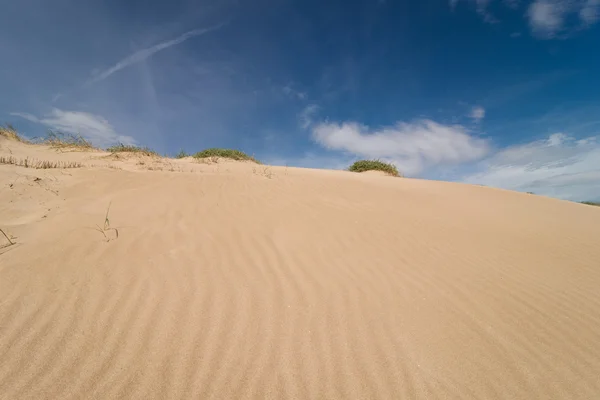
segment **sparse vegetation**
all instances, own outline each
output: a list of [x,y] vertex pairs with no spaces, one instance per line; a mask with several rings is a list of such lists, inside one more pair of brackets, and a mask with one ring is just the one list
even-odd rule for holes
[[593,206],[600,206],[600,202],[599,202],[584,201],[580,203]]
[[175,157],[178,159],[184,158],[190,156],[190,155],[183,150],[180,150],[176,155]]
[[18,166],[27,168],[40,169],[58,169],[79,168],[83,166],[80,162],[67,161],[57,161],[39,160],[27,158],[23,159],[18,159],[12,156],[4,157],[6,156],[0,156],[0,164],[5,164]]
[[6,138],[11,140],[15,140],[21,142],[28,142],[20,136],[12,125],[7,123],[5,126],[0,126],[0,136],[2,136]]
[[253,174],[260,175],[265,177],[269,179],[272,179],[274,175],[271,166],[267,165],[268,166],[255,167],[254,166],[252,170]]
[[39,142],[43,144],[47,144],[56,149],[67,150],[81,150],[85,151],[96,150],[98,149],[92,145],[92,143],[87,140],[80,135],[69,134],[58,131],[49,131],[46,137],[42,138]]
[[106,214],[104,224],[101,228],[98,224],[94,229],[102,233],[106,241],[108,242],[112,240],[107,234],[107,232],[112,231],[114,231],[116,236],[112,239],[118,239],[119,235],[119,232],[117,228],[114,228],[110,226],[109,214],[111,203],[109,203]]
[[119,144],[109,147],[106,149],[108,152],[115,153],[128,152],[135,153],[139,153],[143,155],[150,156],[160,156],[156,151],[152,150],[147,147],[141,147],[119,143]]
[[251,161],[260,164],[260,162],[253,157],[246,154],[238,150],[228,149],[214,148],[210,148],[199,152],[193,155],[193,157],[198,158],[208,158],[213,157],[244,161]]
[[377,160],[359,160],[352,164],[348,169],[349,171],[354,172],[362,172],[374,170],[377,171],[381,171],[393,176],[397,177],[401,176],[397,169],[395,165]]

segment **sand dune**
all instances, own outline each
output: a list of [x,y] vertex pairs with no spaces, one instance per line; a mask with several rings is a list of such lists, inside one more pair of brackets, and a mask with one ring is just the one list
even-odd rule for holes
[[[170,160],[89,152],[58,152],[45,147],[0,140],[0,155],[80,162],[83,169],[33,169],[0,164],[0,226],[17,244],[0,248],[0,399],[568,399],[600,399],[600,208],[479,186],[340,172],[261,166],[239,162],[196,163],[189,159]],[[94,226],[103,224],[110,203],[109,223],[120,232],[107,231],[108,240]]]

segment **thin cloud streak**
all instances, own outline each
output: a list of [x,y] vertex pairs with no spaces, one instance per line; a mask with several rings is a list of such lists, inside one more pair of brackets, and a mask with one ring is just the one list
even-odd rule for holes
[[225,25],[225,23],[221,23],[212,27],[201,29],[196,29],[185,33],[174,39],[160,43],[148,48],[140,50],[121,60],[112,67],[98,74],[86,82],[85,87],[103,80],[115,73],[129,66],[142,61],[150,57],[160,51],[179,44],[193,37],[200,36],[219,29]]

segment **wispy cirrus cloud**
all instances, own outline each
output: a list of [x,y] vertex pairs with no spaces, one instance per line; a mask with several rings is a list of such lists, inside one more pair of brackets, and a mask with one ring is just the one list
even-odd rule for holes
[[298,114],[298,118],[300,125],[304,130],[311,126],[314,122],[314,117],[319,110],[319,106],[315,104],[311,104],[307,106]]
[[286,84],[282,89],[282,92],[287,96],[293,99],[304,100],[307,98],[307,93],[296,89],[294,84],[290,82],[290,83]]
[[20,117],[36,123],[44,125],[51,129],[75,135],[79,135],[91,141],[94,145],[101,146],[106,146],[117,143],[130,144],[136,144],[135,139],[129,136],[121,135],[115,131],[114,127],[105,119],[100,116],[86,112],[74,111],[66,111],[54,108],[49,114],[39,117],[29,113],[13,112],[11,115]]
[[312,134],[313,140],[326,149],[348,153],[360,158],[381,159],[392,162],[406,175],[411,176],[418,175],[426,169],[436,166],[458,164],[478,160],[485,156],[489,150],[489,144],[486,140],[471,134],[461,125],[445,125],[429,120],[419,120],[411,123],[400,122],[393,126],[372,130],[365,126],[355,122],[333,123],[320,123],[312,126]]
[[567,134],[561,133],[555,133],[544,139],[504,148],[479,163],[476,167],[477,171],[460,179],[467,183],[483,184],[495,187],[528,192],[571,200],[600,200],[600,137],[594,136],[577,139]]
[[226,23],[221,23],[214,26],[207,28],[191,30],[181,35],[174,39],[162,42],[148,48],[139,50],[118,62],[110,68],[95,73],[93,77],[86,82],[85,86],[104,80],[113,74],[133,64],[138,63],[150,57],[160,51],[179,44],[191,38],[203,35],[212,31],[218,30],[223,27]]
[[[577,1],[567,0],[535,0],[528,8],[527,15],[532,33],[536,38],[543,39],[566,38],[574,32],[587,28],[596,23],[600,18],[600,0],[581,0]],[[575,15],[575,19],[570,17]]]
[[[499,22],[497,18],[489,11],[489,6],[492,0],[468,0],[469,2],[474,4],[477,12],[481,17],[484,21],[491,24]],[[458,4],[459,0],[450,0],[449,2],[451,10],[454,10]]]

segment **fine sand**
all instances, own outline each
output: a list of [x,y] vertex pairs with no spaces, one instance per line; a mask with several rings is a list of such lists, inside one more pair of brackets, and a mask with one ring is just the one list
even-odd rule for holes
[[[0,156],[83,163],[80,169],[36,169],[0,164],[0,226],[16,244],[10,246],[0,233],[0,399],[600,399],[600,208],[537,196],[477,186],[345,172],[261,166],[248,162],[178,160],[96,152],[64,152],[0,138]],[[108,229],[103,231],[109,203]]]

